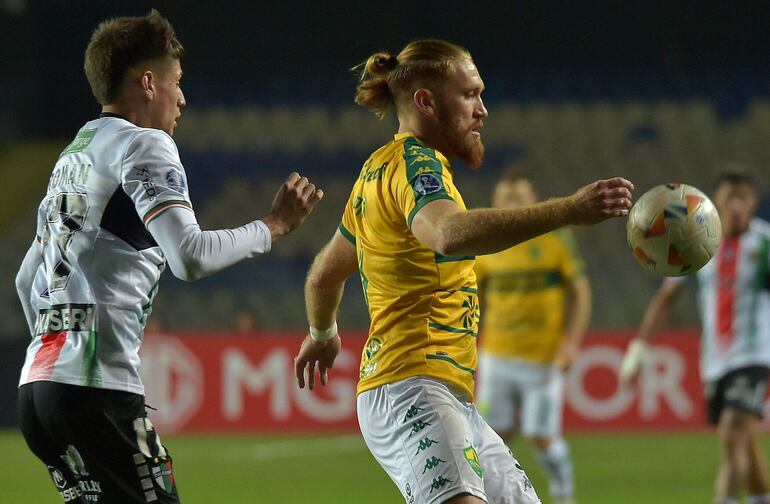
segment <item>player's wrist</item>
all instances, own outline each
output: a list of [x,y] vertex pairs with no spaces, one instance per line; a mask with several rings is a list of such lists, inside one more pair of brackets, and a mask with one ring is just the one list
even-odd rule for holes
[[275,241],[282,236],[288,234],[291,230],[290,226],[281,219],[273,214],[269,214],[260,220],[266,225],[270,232],[272,241]]
[[333,338],[338,335],[338,328],[336,320],[329,328],[325,329],[319,329],[311,325],[309,327],[309,333],[311,338],[316,341],[321,342],[327,341]]

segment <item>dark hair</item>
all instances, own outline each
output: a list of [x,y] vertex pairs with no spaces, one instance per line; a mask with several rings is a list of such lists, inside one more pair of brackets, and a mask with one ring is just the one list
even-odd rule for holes
[[152,9],[148,15],[143,17],[118,17],[100,23],[94,32],[86,50],[84,66],[85,73],[96,100],[102,105],[110,104],[116,100],[127,72],[134,66],[140,63],[160,58],[181,59],[184,51],[183,47],[176,37],[173,27],[157,10]]
[[754,177],[744,169],[729,169],[731,170],[726,170],[718,174],[715,185],[715,190],[725,184],[736,185],[745,185],[755,189],[756,185]]
[[355,98],[356,104],[368,108],[379,117],[383,117],[389,107],[405,96],[410,96],[416,89],[446,80],[453,74],[455,61],[472,59],[470,53],[465,49],[455,44],[439,39],[424,39],[411,42],[395,57],[386,52],[378,52],[369,57],[366,61],[351,69],[360,75],[360,83],[357,87]]

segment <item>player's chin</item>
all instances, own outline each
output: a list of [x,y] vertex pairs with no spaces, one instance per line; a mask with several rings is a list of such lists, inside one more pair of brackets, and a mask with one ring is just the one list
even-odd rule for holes
[[483,163],[485,149],[479,135],[473,132],[466,139],[464,146],[459,156],[469,167],[475,171],[480,170]]

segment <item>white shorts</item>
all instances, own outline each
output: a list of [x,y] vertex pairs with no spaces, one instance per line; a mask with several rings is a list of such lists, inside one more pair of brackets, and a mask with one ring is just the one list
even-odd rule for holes
[[498,357],[487,353],[479,353],[477,401],[480,411],[490,426],[499,432],[517,431],[528,437],[555,438],[561,436],[562,426],[564,377],[562,372],[553,366],[535,364],[522,360]]
[[416,377],[378,387],[361,393],[357,399],[359,425],[368,448],[397,486],[408,504],[439,504],[458,494],[469,493],[491,504],[536,504],[540,501],[525,473],[501,438],[487,425],[474,406],[441,382],[430,378]]

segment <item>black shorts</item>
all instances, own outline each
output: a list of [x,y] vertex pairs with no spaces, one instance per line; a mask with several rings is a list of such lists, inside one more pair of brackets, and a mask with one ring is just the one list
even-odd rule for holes
[[27,443],[34,454],[47,465],[54,484],[65,502],[113,504],[145,503],[176,504],[179,500],[172,470],[172,459],[161,443],[146,414],[144,396],[132,393],[40,381],[23,385],[19,389],[19,416],[21,429]]
[[718,424],[722,411],[728,408],[732,408],[751,413],[762,419],[765,398],[768,387],[768,377],[770,373],[770,368],[762,366],[751,366],[731,371],[721,378],[713,382],[709,382],[706,387],[707,413],[708,421],[714,425]]

